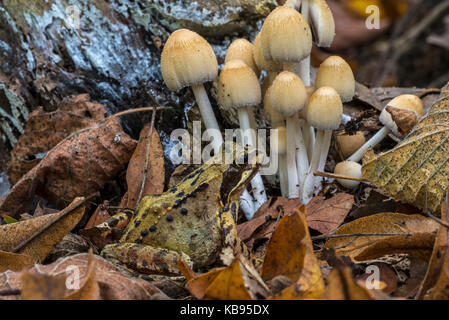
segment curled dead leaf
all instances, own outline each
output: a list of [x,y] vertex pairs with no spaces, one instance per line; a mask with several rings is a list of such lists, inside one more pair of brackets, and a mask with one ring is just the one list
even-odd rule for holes
[[397,125],[398,131],[402,136],[406,136],[411,131],[418,121],[418,116],[416,112],[404,109],[397,108],[390,106],[386,106],[386,110],[391,116],[396,125]]

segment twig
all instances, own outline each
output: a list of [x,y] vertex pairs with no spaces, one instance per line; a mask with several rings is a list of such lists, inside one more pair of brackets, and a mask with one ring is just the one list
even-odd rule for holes
[[19,289],[9,289],[5,290],[0,290],[0,296],[6,296],[19,295],[21,294],[21,290]]
[[444,227],[449,229],[449,223],[442,220],[433,215],[432,213],[428,212],[427,211],[427,216],[429,217],[441,225],[444,226]]
[[149,107],[137,108],[123,111],[115,114],[109,117],[119,117],[121,116],[139,112],[151,111],[156,110],[164,110],[173,109],[170,107],[164,107],[156,106],[153,106]]
[[325,172],[321,172],[318,171],[314,172],[314,176],[317,176],[331,178],[349,180],[358,181],[366,183],[369,183],[369,181],[365,179],[357,177],[348,176],[335,174]]
[[339,238],[354,237],[384,237],[397,236],[401,236],[408,237],[412,235],[411,233],[356,233],[352,234],[347,234],[327,235],[311,237],[312,241],[324,240],[331,239]]
[[72,212],[99,195],[98,191],[97,193],[93,194],[86,198],[80,198],[77,202],[73,203],[58,213],[54,213],[58,216],[50,220],[41,228],[24,241],[15,247],[11,251],[12,253],[16,253],[23,248],[43,232],[55,223]]

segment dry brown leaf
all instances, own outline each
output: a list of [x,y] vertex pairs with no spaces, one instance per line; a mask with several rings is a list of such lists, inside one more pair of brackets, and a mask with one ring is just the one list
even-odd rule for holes
[[88,229],[92,228],[98,225],[111,218],[111,217],[107,209],[108,204],[109,206],[109,201],[105,200],[103,204],[99,205],[89,219],[89,220],[84,228],[85,230]]
[[43,261],[54,246],[62,240],[64,236],[72,230],[78,223],[84,215],[85,208],[77,205],[85,199],[77,198],[70,206],[58,213],[47,215],[15,223],[0,226],[0,250],[11,252],[16,250],[16,253],[28,255],[39,261]]
[[80,289],[69,295],[66,299],[69,300],[99,300],[101,299],[99,283],[96,279],[96,274],[95,263],[96,261],[93,256],[92,249],[90,249],[88,255],[88,264],[84,282],[80,288]]
[[313,246],[307,226],[306,218],[305,205],[291,214],[286,214],[280,221],[269,242],[265,255],[265,259],[262,267],[261,274],[263,278],[268,280],[280,275],[288,277],[294,283],[271,299],[289,299],[320,298],[324,289],[324,284],[319,265],[313,251]]
[[139,141],[129,163],[126,176],[128,188],[128,199],[127,208],[134,209],[142,197],[149,195],[162,193],[164,188],[165,174],[163,149],[156,129],[152,127],[151,123],[147,123],[141,131]]
[[[329,239],[324,246],[327,248],[335,248],[337,255],[343,255],[351,257],[354,261],[362,261],[377,258],[385,255],[397,253],[408,253],[426,259],[429,257],[432,249],[438,224],[431,219],[418,215],[408,215],[396,213],[380,213],[352,221],[338,229],[335,235],[358,234],[393,234],[390,236],[351,236]],[[402,234],[410,234],[410,236],[402,236]]]
[[22,285],[21,290],[21,298],[24,300],[60,300],[64,299],[64,295],[66,288],[65,280],[63,276],[56,277],[46,274],[36,273],[27,271],[23,271],[21,275],[21,281]]
[[446,192],[449,188],[449,163],[446,158],[449,151],[449,115],[449,84],[442,91],[441,97],[435,102],[426,116],[422,118],[407,137],[392,150],[375,156],[371,150],[365,153],[362,171],[364,178],[371,182],[384,194],[397,200],[412,204],[421,209],[439,213]]
[[[425,278],[421,284],[417,296],[418,299],[440,300],[445,300],[449,299],[449,229],[440,224],[437,235],[431,258],[429,262]],[[441,215],[442,221],[449,222],[448,204],[446,202],[442,209]]]
[[[144,280],[124,276],[118,268],[98,255],[93,255],[91,264],[95,266],[95,280],[98,284],[100,291],[99,296],[104,300],[145,300],[152,299],[153,295],[158,295],[158,298],[164,297],[168,299],[161,291]],[[69,277],[73,277],[78,269],[80,278],[80,288],[85,284],[86,280],[89,276],[89,255],[86,253],[76,255],[60,259],[49,265],[37,265],[27,271],[31,273],[45,274],[52,277],[62,277],[64,280],[64,287],[65,291],[63,297],[68,297],[73,294],[77,290],[67,288],[65,284],[67,280],[71,283]],[[8,271],[0,274],[0,290],[22,289],[22,284],[21,277],[23,273]],[[20,296],[7,296],[8,299],[18,299]]]
[[334,269],[330,274],[328,278],[327,298],[330,300],[373,300],[372,296],[369,292],[369,290],[356,283],[352,276],[351,268],[345,268],[343,269]]
[[29,267],[33,266],[35,262],[34,258],[27,255],[22,254],[18,254],[4,251],[0,251],[0,272],[3,272],[7,270],[18,271],[29,268]]
[[326,200],[324,197],[319,196],[312,199],[307,206],[307,222],[310,228],[314,229],[324,234],[329,234],[338,228],[343,222],[354,204],[354,196],[344,193],[339,193]]
[[249,300],[265,298],[271,294],[260,276],[251,263],[241,256],[239,256],[233,261],[229,267],[219,268],[213,270],[205,274],[197,276],[188,282],[187,287],[194,296],[200,299],[237,300]]
[[410,133],[413,128],[418,122],[418,116],[416,112],[403,109],[397,108],[390,106],[386,106],[386,110],[391,116],[393,120],[396,124],[398,128],[398,132],[403,136],[405,136]]
[[11,160],[8,167],[8,173],[10,181],[12,185],[18,182],[21,177],[38,164],[44,154],[50,150],[69,135],[73,132],[91,126],[105,118],[106,110],[103,106],[95,102],[91,102],[88,94],[68,97],[63,100],[56,111],[50,112],[45,112],[41,107],[31,113],[27,121],[24,134],[20,136],[11,153]]

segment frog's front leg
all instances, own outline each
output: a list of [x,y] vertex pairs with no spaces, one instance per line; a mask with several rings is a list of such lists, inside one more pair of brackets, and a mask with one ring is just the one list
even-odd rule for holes
[[191,260],[186,254],[171,250],[160,248],[158,248],[147,245],[131,243],[120,243],[105,246],[101,253],[104,258],[123,265],[130,269],[143,274],[177,276],[182,274],[177,267],[179,259],[182,258],[190,267],[194,266]]

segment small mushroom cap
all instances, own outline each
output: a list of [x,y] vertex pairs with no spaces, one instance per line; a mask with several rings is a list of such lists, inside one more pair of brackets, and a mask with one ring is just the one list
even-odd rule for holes
[[283,70],[283,68],[282,64],[274,61],[269,61],[265,59],[262,52],[261,41],[261,33],[259,32],[256,37],[254,41],[254,60],[256,64],[260,70],[264,70],[268,72],[279,72]]
[[342,157],[345,159],[355,153],[359,148],[365,144],[366,139],[362,131],[358,131],[353,135],[342,133],[336,135],[336,143],[337,149]]
[[348,102],[352,100],[355,93],[355,82],[354,75],[351,68],[347,62],[340,57],[336,56],[331,56],[326,59],[320,66],[317,73],[315,82],[315,86],[317,89],[322,87],[327,86],[334,88],[339,94],[341,98],[342,102]]
[[285,126],[282,126],[275,128],[278,129],[278,154],[281,155],[285,155],[287,152],[286,132],[286,128]]
[[275,128],[281,126],[281,127],[285,125],[284,120],[285,122],[285,117],[274,110],[270,99],[271,85],[267,90],[264,97],[264,113],[267,120],[270,121],[272,127]]
[[240,60],[232,60],[226,63],[220,74],[218,84],[218,102],[223,108],[246,107],[252,107],[261,103],[261,87],[258,78],[252,69]]
[[307,122],[314,127],[321,130],[335,130],[339,128],[343,111],[343,106],[340,97],[335,89],[331,87],[321,87],[313,93],[309,100],[307,107]]
[[306,89],[301,79],[293,73],[286,71],[284,71],[276,77],[271,87],[269,98],[274,110],[275,111],[287,117],[292,116],[303,109],[307,100],[307,94]]
[[218,74],[218,63],[214,51],[207,41],[198,34],[192,31],[185,29],[179,29],[171,34],[166,43],[162,52],[161,59],[161,66],[163,79],[170,90],[177,91],[185,87],[199,85],[216,79]]
[[288,62],[292,63],[299,62],[310,55],[312,47],[312,36],[310,28],[307,22],[301,14],[294,9],[286,6],[280,6],[273,10],[266,19],[262,27],[261,34],[261,43],[263,56],[267,60],[273,60],[279,62]]
[[260,76],[260,71],[256,64],[254,60],[254,45],[246,39],[240,39],[236,40],[232,42],[227,51],[225,59],[225,63],[226,63],[232,60],[241,60],[252,69],[257,76]]
[[331,11],[325,0],[309,0],[309,11],[311,19],[311,24],[317,46],[322,47],[330,47],[332,43],[335,36],[335,24],[332,12]]
[[308,102],[311,96],[315,90],[316,89],[312,86],[306,86],[307,97],[307,101],[305,106],[298,114],[299,118],[306,120],[307,116],[307,108]]
[[[337,164],[334,171],[335,174],[347,176],[352,177],[361,178],[362,176],[362,166],[358,163],[351,161],[344,161]],[[338,183],[345,187],[349,189],[353,189],[357,188],[360,184],[360,183],[361,182],[357,181],[342,179],[335,179],[339,182]]]
[[[389,129],[398,137],[402,137],[408,133],[417,122],[419,117],[421,117],[424,113],[423,104],[421,99],[417,96],[408,94],[404,94],[397,97],[390,101],[387,105],[382,111],[379,117],[380,122]],[[402,120],[397,123],[390,112],[390,108],[393,108],[398,111],[404,110],[403,115],[404,116],[395,118],[398,120]]]

